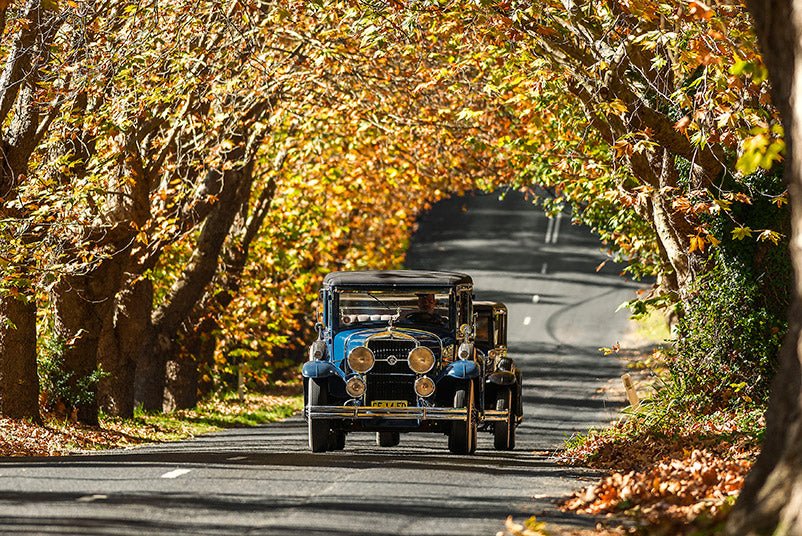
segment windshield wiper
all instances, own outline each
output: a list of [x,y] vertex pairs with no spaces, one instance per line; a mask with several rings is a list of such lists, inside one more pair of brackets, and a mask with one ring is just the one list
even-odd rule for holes
[[376,301],[386,309],[392,313],[393,309],[381,300],[369,292],[366,294]]

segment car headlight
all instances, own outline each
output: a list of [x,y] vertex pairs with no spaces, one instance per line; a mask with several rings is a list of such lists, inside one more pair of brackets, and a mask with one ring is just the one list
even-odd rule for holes
[[419,374],[425,374],[434,368],[435,358],[433,353],[428,347],[420,346],[408,352],[408,363],[410,368],[415,372]]
[[435,389],[435,385],[432,379],[426,376],[424,376],[419,378],[415,381],[414,388],[417,395],[421,397],[429,397],[434,393]]
[[360,397],[365,394],[366,388],[366,383],[359,377],[355,376],[346,381],[346,391],[349,396],[356,398]]
[[460,343],[457,354],[459,359],[466,360],[472,358],[473,354],[473,344],[469,343]]
[[355,372],[363,374],[371,370],[375,363],[375,356],[371,350],[364,346],[360,346],[353,349],[349,354],[347,359],[350,368]]

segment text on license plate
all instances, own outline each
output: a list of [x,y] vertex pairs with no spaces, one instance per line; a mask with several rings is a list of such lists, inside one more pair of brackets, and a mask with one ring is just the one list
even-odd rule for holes
[[375,400],[371,404],[372,407],[398,408],[404,408],[408,407],[408,402],[404,400]]

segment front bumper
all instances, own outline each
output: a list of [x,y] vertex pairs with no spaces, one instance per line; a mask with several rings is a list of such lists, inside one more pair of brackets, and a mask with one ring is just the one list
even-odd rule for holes
[[461,408],[421,407],[410,407],[404,408],[361,406],[306,406],[305,411],[306,418],[319,419],[341,418],[346,419],[364,420],[378,418],[398,420],[458,421],[467,421],[467,409]]

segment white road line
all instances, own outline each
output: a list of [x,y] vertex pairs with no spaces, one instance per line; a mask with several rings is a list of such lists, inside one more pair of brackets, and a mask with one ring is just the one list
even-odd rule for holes
[[551,242],[554,225],[554,219],[550,218],[548,218],[547,228],[545,238],[545,243],[548,244]]
[[190,472],[192,470],[190,469],[176,469],[172,471],[170,471],[162,475],[161,474],[161,478],[173,479],[186,474]]
[[526,316],[523,321],[523,325],[526,326],[528,326],[531,322],[531,318],[530,316]]
[[548,266],[547,263],[544,262],[541,269],[541,274],[544,275],[547,273]]
[[556,245],[559,235],[560,227],[560,223],[562,218],[562,214],[561,212],[557,214],[556,219],[553,230],[552,239],[552,243]]
[[104,500],[108,498],[108,496],[107,495],[99,494],[92,494],[94,495],[89,495],[80,497],[75,501],[80,502],[93,502],[99,500]]
[[236,461],[243,460],[247,459],[247,456],[234,456],[236,457],[231,457],[227,458],[227,460],[232,461]]

